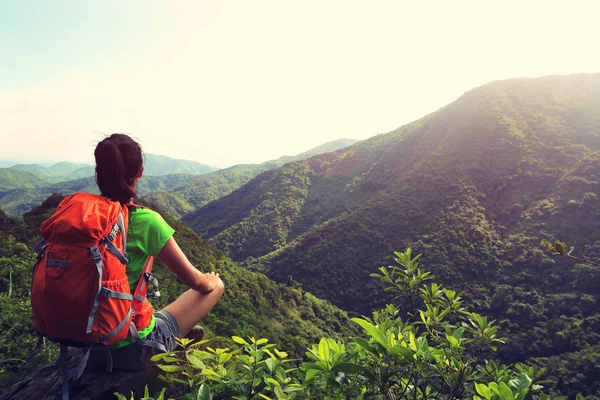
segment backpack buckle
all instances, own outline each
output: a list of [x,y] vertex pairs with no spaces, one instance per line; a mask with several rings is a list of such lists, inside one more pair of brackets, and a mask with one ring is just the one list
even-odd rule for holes
[[93,246],[90,250],[91,255],[95,263],[97,263],[101,261],[102,260],[102,256],[98,248],[99,247]]
[[158,280],[154,277],[148,272],[145,272],[144,275],[145,280],[149,282],[154,288],[154,292],[152,293],[147,293],[146,297],[149,298],[155,298],[160,297],[160,293],[158,289]]

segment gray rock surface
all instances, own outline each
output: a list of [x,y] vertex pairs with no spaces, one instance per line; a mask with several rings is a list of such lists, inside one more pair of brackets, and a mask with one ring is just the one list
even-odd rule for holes
[[[88,365],[82,377],[76,381],[71,378],[69,383],[70,391],[70,399],[75,400],[115,400],[114,392],[118,392],[129,398],[132,390],[135,394],[135,399],[143,397],[144,386],[148,385],[151,397],[157,395],[165,385],[158,377],[160,370],[155,367],[151,369],[140,371],[132,371],[114,370],[108,373],[104,368]],[[61,399],[61,379],[60,368],[54,362],[44,367],[27,375],[24,379],[17,383],[0,395],[0,400],[50,400]],[[81,357],[81,351],[77,349],[70,349],[68,358],[69,376],[72,377]]]

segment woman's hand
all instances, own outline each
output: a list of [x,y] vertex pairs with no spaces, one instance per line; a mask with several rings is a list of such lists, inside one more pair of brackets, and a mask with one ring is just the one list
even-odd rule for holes
[[217,285],[219,280],[220,280],[219,274],[214,272],[211,272],[203,274],[204,276],[207,280],[210,287],[208,290],[201,290],[202,293],[209,293],[213,291]]
[[167,265],[179,278],[183,282],[190,288],[202,293],[209,293],[213,291],[218,284],[220,278],[218,273],[212,272],[203,274],[191,264],[172,236],[163,247],[159,254],[159,259]]

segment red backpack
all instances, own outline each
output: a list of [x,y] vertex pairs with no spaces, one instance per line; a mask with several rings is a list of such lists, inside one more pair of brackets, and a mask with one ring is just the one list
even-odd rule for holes
[[139,301],[146,301],[147,279],[156,286],[156,280],[150,276],[152,265],[151,256],[147,262],[133,297],[126,273],[128,261],[126,249],[129,210],[127,206],[98,195],[86,193],[75,193],[62,201],[53,215],[42,224],[41,232],[43,240],[36,245],[33,252],[38,251],[38,259],[33,272],[31,299],[34,326],[39,335],[38,345],[30,359],[38,352],[44,337],[61,344],[59,363],[63,369],[63,399],[68,399],[67,346],[88,347],[74,379],[79,379],[85,368],[91,347],[95,345],[112,345],[126,338],[131,328],[135,333],[135,326],[132,322],[134,315],[132,304],[134,296]]

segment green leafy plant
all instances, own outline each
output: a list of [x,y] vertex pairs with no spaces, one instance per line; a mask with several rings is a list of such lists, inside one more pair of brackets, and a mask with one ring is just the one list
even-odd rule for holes
[[557,240],[553,243],[542,238],[540,245],[543,247],[551,251],[555,255],[565,256],[578,261],[582,261],[589,264],[596,266],[600,266],[600,263],[591,260],[587,258],[585,254],[587,246],[583,247],[581,256],[579,257],[572,254],[574,250],[574,246],[569,246],[564,242]]
[[235,349],[204,347],[206,341],[190,344],[187,339],[180,339],[181,351],[158,355],[153,358],[164,372],[162,379],[171,386],[182,385],[188,388],[187,398],[203,398],[247,400],[256,399],[383,399],[387,400],[408,399],[432,399],[540,400],[550,398],[541,392],[543,388],[540,378],[545,371],[534,365],[517,364],[514,368],[487,359],[504,340],[497,336],[498,329],[495,321],[466,309],[459,293],[434,283],[426,285],[426,281],[433,279],[431,274],[418,268],[419,255],[412,257],[410,249],[395,253],[398,266],[380,268],[381,274],[373,274],[410,305],[403,318],[400,308],[392,304],[374,312],[371,317],[351,318],[352,322],[361,327],[364,336],[344,341],[325,338],[308,348],[305,361],[298,366],[266,339],[232,337],[232,341],[239,347]]
[[[201,391],[207,392],[218,398],[227,398],[239,400],[246,400],[258,398],[269,399],[293,399],[304,389],[289,373],[298,369],[294,367],[288,370],[287,365],[293,361],[288,359],[288,353],[279,350],[265,338],[257,339],[250,337],[249,341],[235,335],[231,339],[242,347],[232,351],[228,348],[213,348],[209,346],[202,346],[209,341],[205,340],[190,344],[189,338],[177,339],[183,350],[177,352],[163,353],[153,357],[153,361],[162,362],[157,366],[166,373],[160,376],[163,381],[172,386],[177,385],[183,385],[191,389],[200,387],[195,396],[207,396]],[[188,394],[188,398],[195,398],[193,392]]]
[[[155,397],[151,397],[149,394],[148,386],[146,385],[145,387],[144,396],[139,399],[142,400],[165,400],[165,394],[166,388],[163,388],[159,394]],[[118,400],[128,400],[124,395],[120,394],[117,392],[114,393]],[[136,400],[134,396],[133,392],[131,392],[131,396],[129,400]],[[174,400],[171,398],[169,398],[169,400]]]

